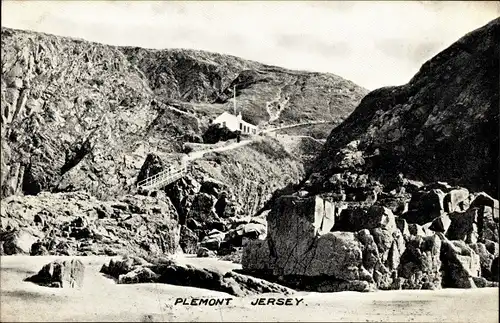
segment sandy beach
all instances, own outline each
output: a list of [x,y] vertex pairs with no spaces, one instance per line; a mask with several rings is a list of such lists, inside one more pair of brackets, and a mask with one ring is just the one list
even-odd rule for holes
[[[422,322],[498,322],[498,289],[492,288],[466,290],[452,289],[433,291],[383,291],[371,293],[344,292],[336,293],[298,293],[289,297],[304,300],[298,305],[280,306],[276,305],[251,305],[257,298],[287,298],[282,295],[265,294],[252,297],[238,298],[224,293],[196,288],[159,284],[118,285],[112,280],[99,273],[100,266],[111,257],[76,257],[83,261],[86,266],[84,285],[81,289],[59,289],[39,286],[22,280],[35,273],[46,263],[52,260],[66,257],[50,256],[31,257],[25,256],[1,256],[1,321],[8,321],[262,321],[320,321],[393,322],[397,321]],[[185,257],[181,256],[177,259],[182,262],[196,264],[225,271],[240,267],[239,265],[214,259]],[[231,298],[229,305],[213,306],[203,305],[195,306],[178,304],[174,305],[177,298]]]

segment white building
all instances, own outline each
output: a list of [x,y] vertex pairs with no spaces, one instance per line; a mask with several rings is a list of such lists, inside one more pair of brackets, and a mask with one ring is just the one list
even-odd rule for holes
[[226,127],[232,131],[239,131],[243,134],[257,135],[258,131],[258,127],[243,120],[242,118],[241,111],[237,116],[226,112],[224,112],[216,118],[213,122],[215,124],[220,124]]

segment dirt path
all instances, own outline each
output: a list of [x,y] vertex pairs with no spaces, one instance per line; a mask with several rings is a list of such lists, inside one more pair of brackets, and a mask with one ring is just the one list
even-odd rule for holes
[[[254,136],[250,139],[241,141],[238,143],[232,143],[228,145],[194,152],[188,154],[182,158],[182,162],[187,162],[202,158],[205,154],[213,152],[220,152],[239,148],[247,145],[254,141],[259,140],[259,136]],[[277,131],[283,129],[291,128],[306,125],[320,124],[325,123],[329,123],[326,121],[319,121],[315,122],[309,122],[301,123],[279,127],[265,130],[261,131],[261,133],[267,133]],[[301,137],[305,138],[310,136],[303,136],[297,135],[299,136],[290,136],[293,137],[297,137],[297,138]],[[318,141],[317,139],[310,137],[312,139]]]
[[300,123],[289,125],[279,127],[268,129],[261,131],[261,133],[266,133],[280,130],[285,129],[291,128],[308,125],[323,124],[331,122],[329,121],[316,121],[312,122],[308,122]]
[[214,148],[195,152],[190,153],[186,156],[184,156],[182,160],[185,161],[190,161],[202,158],[205,154],[213,152],[220,152],[234,149],[242,147],[247,145],[255,140],[256,139],[253,139],[249,140],[244,140],[239,142],[232,143],[228,145]]

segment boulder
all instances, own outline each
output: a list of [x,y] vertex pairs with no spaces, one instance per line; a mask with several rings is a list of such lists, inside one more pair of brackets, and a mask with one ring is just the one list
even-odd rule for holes
[[3,255],[25,254],[29,255],[32,247],[33,243],[37,242],[37,238],[32,234],[24,230],[14,230],[0,233],[0,242],[3,248]]
[[448,213],[459,211],[464,212],[469,206],[469,191],[464,188],[456,188],[458,189],[453,189],[448,192],[444,198],[443,203],[444,207],[444,211]]
[[227,186],[225,184],[219,181],[212,178],[205,178],[201,184],[200,190],[199,188],[200,193],[205,193],[211,195],[215,197],[218,197],[221,190],[225,188]]
[[451,221],[448,215],[444,214],[434,219],[429,227],[430,230],[437,232],[446,233],[451,224]]
[[219,219],[215,211],[214,206],[216,202],[216,198],[213,196],[206,193],[197,193],[194,197],[191,207],[187,215],[187,219],[193,219],[203,224],[204,223]]
[[358,207],[342,210],[337,224],[334,228],[335,231],[350,231],[355,232],[364,229],[370,229],[381,228],[386,230],[393,231],[397,228],[396,224],[395,217],[391,210],[385,207],[379,206],[372,206],[366,210],[362,208]]
[[36,241],[38,242],[33,243],[30,250],[30,255],[33,256],[37,256],[48,255],[49,253],[47,249],[43,244],[41,241]]
[[493,212],[493,218],[499,219],[499,202],[498,200],[493,198],[487,194],[483,192],[482,192],[478,194],[477,194],[470,205],[471,208],[475,207],[486,206],[492,208]]
[[500,248],[499,244],[500,243],[485,239],[484,243],[486,248],[488,251],[490,253],[496,256],[499,254]]
[[464,212],[455,212],[450,214],[449,216],[451,223],[446,233],[446,237],[450,240],[460,240],[464,241],[468,243],[476,243],[478,238],[478,208],[471,208]]
[[414,236],[418,236],[423,237],[427,235],[422,226],[415,223],[410,223],[412,224],[408,224],[408,230],[410,234]]
[[302,275],[311,276],[332,275],[339,279],[354,280],[359,278],[359,268],[362,264],[362,257],[361,244],[352,232],[329,232],[333,225],[333,208],[328,207],[324,200],[318,197],[302,199],[294,196],[282,196],[276,200],[274,206],[267,215],[268,225],[268,236],[270,251],[273,258],[273,267],[274,275]]
[[137,182],[141,181],[158,173],[159,173],[165,169],[166,169],[166,166],[162,160],[158,155],[151,153],[146,156],[146,158],[140,170],[137,178]]
[[399,230],[404,236],[408,236],[410,235],[409,226],[405,219],[398,217],[394,220],[396,221],[396,225]]
[[220,218],[224,218],[225,219],[234,217],[241,213],[241,208],[239,204],[233,199],[228,198],[227,192],[223,192],[216,202],[214,207],[217,214]]
[[207,248],[201,247],[197,250],[197,257],[215,257],[215,253]]
[[180,239],[179,244],[183,252],[187,254],[194,254],[197,252],[198,246],[198,238],[197,234],[184,225],[181,226],[180,235]]
[[278,293],[288,295],[295,292],[289,288],[257,278],[248,276],[233,272],[228,272],[224,274],[218,271],[190,265],[183,265],[174,263],[169,265],[155,267],[155,272],[160,275],[158,282],[182,286],[188,286],[213,290],[228,293],[231,295],[239,297],[264,293]]
[[200,246],[206,248],[210,250],[217,251],[219,248],[222,241],[224,240],[225,234],[217,230],[212,230],[208,235],[204,237],[200,244]]
[[435,182],[427,184],[422,187],[422,190],[427,191],[433,190],[437,189],[443,191],[441,192],[447,193],[453,189],[453,187],[446,182],[438,181]]
[[190,265],[183,265],[175,263],[165,266],[157,266],[154,271],[160,275],[158,282],[163,283],[182,286],[188,286],[221,291],[222,279],[222,275],[220,272],[204,268],[200,268]]
[[492,280],[495,281],[499,281],[499,269],[500,261],[498,255],[493,261],[491,266],[491,270]]
[[251,240],[259,239],[263,239],[267,233],[267,229],[265,225],[260,224],[256,223],[249,223],[245,224],[241,224],[236,228],[229,231],[225,234],[224,240],[231,245],[237,247],[242,247],[244,238]]
[[136,268],[141,263],[133,258],[126,257],[126,258],[121,260],[117,260],[111,259],[108,265],[104,264],[101,268],[100,272],[115,278],[118,279],[120,275],[126,274]]
[[495,242],[499,242],[499,226],[498,221],[499,223],[498,214],[495,218],[495,212],[493,208],[489,206],[480,206],[478,212],[478,217],[477,221],[478,227],[478,236],[481,241],[490,240]]
[[26,280],[45,286],[52,287],[67,288],[81,288],[83,284],[85,267],[81,261],[77,259],[70,260],[56,260],[45,265],[37,274],[27,278]]
[[363,266],[368,272],[373,273],[373,272],[380,261],[380,256],[379,251],[374,239],[369,230],[363,229],[358,232],[357,235],[358,240],[362,243],[363,249]]
[[443,287],[454,288],[476,288],[473,277],[479,277],[481,272],[480,258],[470,247],[466,245],[464,241],[455,241],[443,240],[441,248],[441,255],[440,257],[443,264]]
[[490,253],[487,249],[486,245],[482,243],[476,243],[474,244],[470,244],[470,246],[479,257],[480,261],[481,271],[481,276],[489,280],[495,280],[496,277],[493,276],[491,270],[492,265],[495,258],[495,254]]
[[243,250],[242,260],[242,269],[249,272],[268,272],[272,271],[272,265],[274,261],[271,255],[268,243],[268,240],[255,240],[248,243]]
[[408,223],[416,223],[421,225],[430,222],[432,222],[435,218],[440,216],[444,210],[443,202],[445,194],[442,190],[438,189],[433,189],[429,191],[420,191],[413,194],[408,207],[409,211],[401,215],[406,219]]
[[441,272],[440,274],[441,264],[440,255],[442,242],[437,235],[427,236],[428,237],[413,236],[407,241],[405,250],[400,259],[400,264],[398,270],[398,277],[403,278],[401,285],[401,289],[433,289],[441,287]]
[[408,179],[404,179],[403,182],[403,187],[404,187],[406,192],[411,193],[418,192],[424,185],[424,183],[420,181],[412,180]]
[[232,271],[226,273],[223,277],[224,284],[229,293],[236,296],[241,297],[258,294],[269,293],[277,293],[281,295],[292,295],[295,291],[287,287],[255,277],[244,275]]
[[203,228],[203,227],[199,222],[194,219],[191,218],[186,220],[186,225],[189,229],[194,230]]
[[483,277],[472,277],[472,279],[476,287],[480,288],[491,287],[499,287],[499,285],[498,281],[490,281],[486,279]]
[[118,284],[125,284],[146,283],[153,283],[158,281],[159,275],[153,272],[150,268],[144,267],[139,267],[125,274],[119,275],[118,280]]
[[[225,256],[232,255],[232,254],[236,257],[237,257],[236,254],[240,247],[236,247],[226,241],[222,241],[220,245],[218,250],[217,251],[217,255],[221,256]],[[244,245],[249,242],[248,241],[245,237],[243,243],[242,241],[242,245]]]

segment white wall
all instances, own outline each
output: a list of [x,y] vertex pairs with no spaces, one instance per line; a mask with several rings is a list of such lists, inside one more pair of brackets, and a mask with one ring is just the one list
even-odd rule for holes
[[236,131],[239,130],[239,121],[236,116],[230,114],[226,112],[223,113],[212,122],[215,123],[213,124],[218,123],[225,126],[232,131]]
[[232,131],[240,131],[245,134],[258,134],[257,126],[251,124],[240,119],[242,118],[225,112],[222,114],[213,121],[214,124],[218,123],[225,126]]

